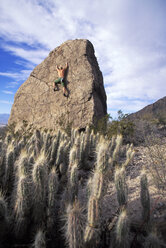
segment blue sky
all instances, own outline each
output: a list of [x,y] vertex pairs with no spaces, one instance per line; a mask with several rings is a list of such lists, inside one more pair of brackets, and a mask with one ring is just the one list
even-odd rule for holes
[[113,117],[120,108],[125,113],[131,113],[136,111],[166,95],[166,24],[165,20],[166,6],[166,0],[78,0],[65,0],[61,1],[55,0],[0,0],[0,113],[10,113],[11,107],[14,100],[14,95],[19,87],[28,77],[33,68],[48,56],[49,52],[62,43],[69,39],[84,38],[88,39],[93,43],[100,68],[103,73],[105,89],[107,94],[107,99],[108,111]]

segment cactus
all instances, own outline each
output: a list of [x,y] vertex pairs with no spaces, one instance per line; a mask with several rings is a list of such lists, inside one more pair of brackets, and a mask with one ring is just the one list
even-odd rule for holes
[[56,164],[57,166],[61,164],[59,163],[62,163],[64,159],[64,151],[66,144],[67,143],[61,142],[58,149],[57,153]]
[[14,158],[13,147],[12,147],[9,145],[6,156],[5,172],[4,182],[2,183],[4,183],[4,187],[6,187],[6,194],[10,194],[10,193],[12,189],[14,180],[13,179],[14,162]]
[[108,148],[108,144],[106,143],[99,143],[97,150],[98,150],[97,157],[97,164],[96,169],[97,171],[101,171],[101,173],[104,173],[108,168],[108,161],[109,157]]
[[10,179],[9,178],[11,175],[13,171],[14,156],[13,151],[10,147],[8,151],[7,150],[6,161],[5,176],[5,180],[6,182]]
[[96,198],[92,196],[91,196],[88,203],[88,222],[90,227],[97,228],[99,223],[99,200]]
[[22,174],[24,175],[28,175],[29,173],[29,168],[30,170],[28,160],[28,156],[25,150],[23,150],[20,155],[18,162],[17,160],[18,175],[18,176]]
[[123,166],[127,166],[129,164],[133,157],[135,153],[134,148],[133,150],[133,145],[131,144],[126,150],[126,160],[123,165]]
[[48,211],[48,222],[54,223],[55,216],[56,212],[55,213],[56,201],[57,193],[59,184],[58,179],[58,177],[55,169],[54,167],[49,175],[48,180],[48,209],[47,213]]
[[35,238],[34,245],[32,245],[36,248],[46,248],[46,244],[45,235],[43,231],[41,230],[39,230],[36,235]]
[[31,190],[29,182],[29,178],[22,173],[21,176],[19,173],[19,177],[16,191],[15,204],[14,208],[15,222],[15,231],[16,235],[20,237],[26,235],[28,224],[28,217],[31,205],[30,205],[32,201],[31,202],[30,194]]
[[51,139],[50,141],[51,138],[49,132],[45,137],[44,145],[44,149],[45,155],[48,155],[49,147],[50,149]]
[[54,164],[56,160],[57,156],[57,152],[60,140],[61,132],[59,131],[55,140],[53,141],[52,146],[50,158],[50,164]]
[[7,205],[3,195],[1,191],[0,192],[0,222],[6,220],[7,218]]
[[113,153],[112,157],[113,161],[112,159],[113,163],[113,166],[115,166],[118,162],[119,157],[118,159],[118,157],[121,145],[123,140],[122,135],[117,135],[116,141],[116,145],[114,150]]
[[7,230],[8,224],[7,209],[7,205],[3,195],[1,191],[0,192],[0,239],[3,238],[3,237],[5,234]]
[[47,162],[45,158],[45,154],[43,153],[41,153],[36,162],[34,165],[34,167],[32,173],[33,184],[34,190],[34,197],[33,204],[34,202],[33,209],[33,213],[35,222],[40,224],[45,220],[46,198],[46,184],[48,175],[47,168]]
[[116,238],[119,245],[119,247],[123,248],[127,248],[130,247],[129,244],[129,236],[128,238],[129,230],[129,225],[127,215],[126,209],[123,209],[120,214],[118,220],[116,227]]
[[86,245],[85,247],[90,247],[94,248],[98,247],[98,244],[100,240],[100,230],[96,228],[90,227],[92,226],[87,225],[84,232],[84,241]]
[[73,202],[77,196],[78,192],[78,165],[75,163],[72,167],[70,173],[70,179],[69,186],[71,197],[71,201]]
[[143,207],[142,212],[142,216],[143,220],[147,222],[148,223],[150,219],[150,198],[149,194],[148,185],[147,177],[144,170],[143,172],[142,170],[140,185],[141,183],[141,199],[142,209]]
[[35,154],[38,155],[39,155],[41,148],[41,137],[40,132],[41,131],[37,130],[35,132]]
[[115,171],[115,184],[117,193],[117,197],[120,208],[121,207],[127,204],[127,187],[125,175],[125,169],[124,167],[120,168],[117,167]]
[[84,210],[80,205],[80,203],[77,199],[72,206],[69,204],[67,208],[67,213],[65,218],[66,222],[64,227],[65,231],[65,234],[66,242],[70,248],[84,248],[84,241],[83,236],[86,219],[85,217]]
[[69,158],[69,168],[71,168],[75,162],[77,157],[77,153],[76,146],[73,146],[70,151]]

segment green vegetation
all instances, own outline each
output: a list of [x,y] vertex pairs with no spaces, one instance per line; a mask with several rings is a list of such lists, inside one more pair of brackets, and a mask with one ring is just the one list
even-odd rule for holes
[[99,120],[96,124],[91,126],[95,133],[99,132],[100,134],[105,135],[110,139],[115,135],[121,134],[123,137],[124,142],[131,142],[132,139],[134,134],[134,130],[135,124],[127,118],[128,116],[128,114],[123,114],[123,113],[120,109],[117,114],[118,114],[118,118],[114,119],[108,114],[104,117]]

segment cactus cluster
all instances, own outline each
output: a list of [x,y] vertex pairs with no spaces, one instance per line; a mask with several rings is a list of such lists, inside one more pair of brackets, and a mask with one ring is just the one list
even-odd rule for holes
[[[130,225],[127,208],[128,194],[126,179],[126,169],[134,154],[134,150],[132,145],[126,146],[126,153],[121,161],[122,136],[113,137],[111,140],[98,134],[94,134],[88,126],[85,132],[79,132],[79,130],[73,129],[70,137],[60,130],[56,133],[49,131],[35,130],[28,136],[15,138],[9,133],[4,141],[0,146],[0,190],[4,193],[0,195],[0,224],[11,239],[13,243],[21,242],[26,243],[31,247],[31,243],[34,239],[33,247],[54,247],[56,243],[58,247],[82,248],[87,247],[103,247],[103,230],[105,218],[102,211],[104,198],[107,193],[109,182],[114,182],[117,193],[117,198],[119,205],[119,212],[113,229],[109,231],[109,236],[113,235],[115,242],[110,244],[105,247],[129,247],[129,239]],[[143,210],[143,218],[148,218],[150,205],[148,196],[147,181],[144,175],[141,180],[141,195]]]

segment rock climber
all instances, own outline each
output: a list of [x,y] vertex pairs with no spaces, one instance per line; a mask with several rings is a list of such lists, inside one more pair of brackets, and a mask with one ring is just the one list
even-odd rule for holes
[[62,83],[61,84],[63,88],[63,94],[66,98],[68,95],[68,93],[66,88],[66,84],[65,77],[66,71],[68,67],[68,63],[65,64],[67,65],[63,68],[60,64],[60,66],[59,68],[56,64],[56,69],[58,73],[59,78],[58,79],[54,81],[54,86],[53,84],[54,90],[54,91],[58,90],[58,84]]

